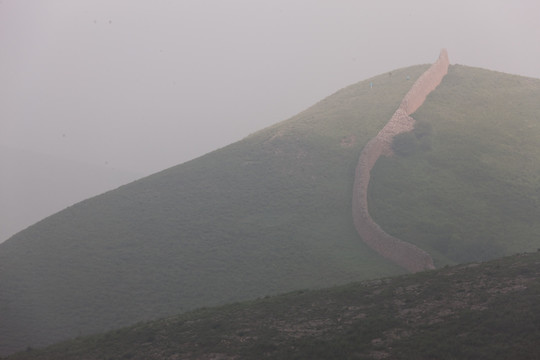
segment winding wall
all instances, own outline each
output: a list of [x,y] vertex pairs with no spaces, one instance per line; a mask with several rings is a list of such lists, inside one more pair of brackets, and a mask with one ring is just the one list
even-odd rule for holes
[[394,136],[400,133],[412,131],[415,120],[409,115],[415,112],[424,102],[428,94],[436,88],[447,73],[449,64],[447,51],[443,48],[437,61],[425,72],[416,81],[403,99],[399,107],[390,120],[380,132],[366,144],[361,153],[356,170],[353,192],[352,211],[355,228],[365,243],[381,255],[411,272],[415,272],[434,268],[433,260],[428,253],[414,245],[401,240],[386,233],[373,220],[369,215],[367,199],[367,192],[370,179],[370,172],[378,158],[382,155],[392,155],[391,143]]

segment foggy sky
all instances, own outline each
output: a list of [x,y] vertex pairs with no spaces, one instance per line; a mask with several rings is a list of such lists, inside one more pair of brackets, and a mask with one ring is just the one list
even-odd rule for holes
[[179,0],[175,1],[107,0],[0,0],[0,146],[54,156],[144,175],[181,163],[238,140],[256,131],[292,116],[343,87],[367,78],[402,67],[435,61],[441,48],[448,48],[450,62],[540,78],[540,5],[539,1],[465,0],[442,1],[424,0],[393,1],[327,0]]
[[451,62],[540,78],[540,1],[414,1],[279,0],[267,1],[243,0],[115,1],[5,0],[0,3],[0,93],[1,145],[48,153],[146,174],[177,164],[242,138],[250,133],[287,118],[347,85],[396,68],[434,61],[442,47],[448,48]]

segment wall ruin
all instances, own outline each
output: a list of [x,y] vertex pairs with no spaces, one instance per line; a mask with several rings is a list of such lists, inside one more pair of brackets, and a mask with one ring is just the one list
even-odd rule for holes
[[395,135],[413,130],[415,120],[410,115],[416,111],[424,102],[428,94],[438,86],[448,71],[449,62],[447,51],[443,48],[437,61],[425,72],[420,76],[407,93],[396,111],[390,120],[379,133],[366,144],[361,153],[356,170],[353,191],[352,211],[355,228],[365,243],[384,257],[411,272],[415,272],[434,268],[433,260],[428,253],[414,245],[401,240],[386,233],[373,220],[369,214],[367,199],[367,192],[370,179],[370,173],[378,158],[382,155],[388,156],[392,154],[391,144]]

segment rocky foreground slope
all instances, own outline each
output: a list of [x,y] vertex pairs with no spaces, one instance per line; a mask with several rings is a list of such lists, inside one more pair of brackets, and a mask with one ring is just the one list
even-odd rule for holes
[[211,309],[202,309],[194,312],[101,335],[80,339],[51,347],[43,351],[28,351],[9,358],[31,360],[158,359],[237,359],[503,359],[536,359],[540,357],[540,304],[537,300],[540,296],[540,253],[522,254],[485,263],[474,263],[393,278],[364,282],[320,291],[304,291]]

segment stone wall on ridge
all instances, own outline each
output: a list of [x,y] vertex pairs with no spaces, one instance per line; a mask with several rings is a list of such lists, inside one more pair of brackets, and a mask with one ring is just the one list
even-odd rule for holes
[[368,142],[362,150],[356,170],[353,191],[352,211],[355,228],[364,242],[381,255],[411,272],[415,272],[434,268],[433,260],[428,253],[414,245],[401,240],[384,232],[373,220],[369,214],[367,199],[367,191],[370,179],[370,172],[377,160],[382,155],[391,156],[392,152],[391,144],[395,135],[413,130],[414,120],[410,115],[416,111],[424,102],[428,94],[436,88],[447,73],[449,64],[447,51],[443,48],[437,61],[425,72],[420,76],[407,93],[396,111],[390,120],[377,135]]

